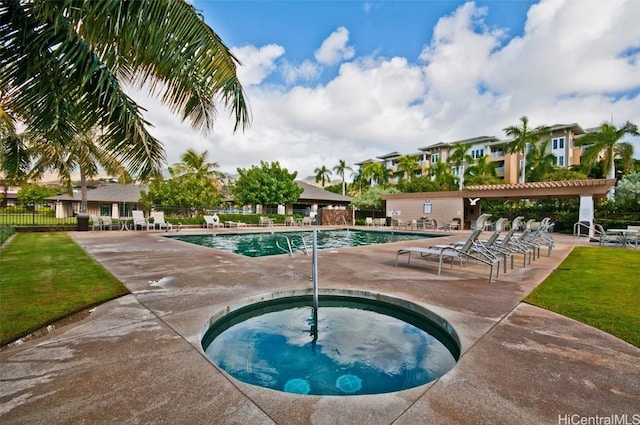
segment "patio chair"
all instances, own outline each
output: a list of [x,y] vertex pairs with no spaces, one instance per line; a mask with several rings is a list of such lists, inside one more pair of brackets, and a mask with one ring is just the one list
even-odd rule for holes
[[219,217],[215,214],[213,215],[204,215],[203,217],[205,221],[205,225],[207,229],[210,227],[212,228],[223,227],[223,224],[219,222]]
[[433,218],[435,219],[431,219],[431,224],[433,228],[433,230],[438,231],[444,231],[446,230],[446,226],[444,224],[438,223],[437,219]]
[[374,221],[373,217],[366,217],[365,220],[365,225],[368,226],[374,226]]
[[285,216],[284,225],[287,226],[295,226],[296,224],[295,218],[292,216],[287,216],[286,218]]
[[139,225],[141,229],[145,226],[148,231],[152,225],[144,216],[144,212],[141,210],[132,210],[133,229],[136,231]]
[[106,216],[104,217],[100,217],[100,228],[104,230],[108,229],[109,230],[111,231],[113,227],[113,222],[111,217]]
[[[451,259],[451,268],[455,260],[459,261],[461,267],[463,261],[473,260],[488,265],[490,269],[489,278],[489,282],[493,283],[493,270],[495,265],[499,265],[501,258],[486,250],[480,249],[476,242],[482,230],[476,229],[469,236],[463,245],[459,247],[451,245],[445,245],[433,246],[428,248],[418,247],[411,247],[399,249],[396,256],[396,267],[400,255],[408,254],[407,264],[410,264],[411,257],[411,253],[420,254],[420,258],[432,258],[434,257],[438,259],[438,274],[441,274],[442,264],[445,259]],[[496,269],[496,279],[499,275],[499,266]]]
[[264,216],[260,216],[259,219],[259,226],[262,227],[272,227],[273,225],[273,221],[271,218]]
[[161,229],[165,229],[167,232],[172,229],[172,223],[167,222],[165,221],[164,212],[160,211],[156,211],[151,213],[151,218],[153,219],[153,223],[151,223],[151,227],[152,225],[155,230],[156,227],[161,230]]
[[99,230],[101,230],[101,223],[102,225],[100,218],[96,215],[90,215],[90,219],[92,224],[92,231]]

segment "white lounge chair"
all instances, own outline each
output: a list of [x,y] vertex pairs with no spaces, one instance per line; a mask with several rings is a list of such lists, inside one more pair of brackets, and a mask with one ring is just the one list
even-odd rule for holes
[[463,246],[458,247],[450,245],[433,246],[428,248],[418,247],[411,247],[399,249],[396,256],[396,267],[400,255],[408,254],[407,264],[410,264],[411,256],[412,253],[419,254],[421,258],[435,257],[438,259],[438,274],[441,274],[442,264],[445,259],[450,259],[452,267],[455,260],[459,260],[462,267],[462,261],[474,260],[488,265],[490,269],[489,278],[489,282],[493,283],[493,270],[495,265],[497,265],[496,272],[496,279],[499,275],[499,265],[501,257],[479,247],[476,243],[479,235],[483,230],[476,229],[471,234]]
[[136,231],[139,225],[141,229],[145,226],[148,231],[151,226],[153,226],[149,222],[144,216],[144,212],[141,210],[133,210],[132,213],[133,225],[133,229]]
[[207,215],[203,216],[205,221],[206,228],[208,229],[209,227],[214,228],[220,227],[224,227],[224,225],[219,221],[219,217],[218,216],[214,214],[215,215]]
[[167,222],[165,221],[164,212],[161,211],[151,212],[151,218],[153,219],[153,223],[150,224],[152,225],[154,229],[157,228],[161,230],[161,229],[165,229],[167,232],[172,229],[172,223]]
[[264,216],[260,216],[259,221],[259,226],[262,227],[272,227],[273,225],[273,221],[271,218]]

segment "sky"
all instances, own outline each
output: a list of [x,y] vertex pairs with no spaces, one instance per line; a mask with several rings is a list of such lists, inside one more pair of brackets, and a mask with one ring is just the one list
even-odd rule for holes
[[[301,178],[315,175],[314,169],[324,166],[331,170],[343,159],[356,171],[354,164],[393,152],[411,155],[432,144],[485,136],[505,139],[504,127],[519,124],[520,117],[527,116],[531,126],[576,123],[587,129],[611,120],[617,127],[628,121],[640,124],[640,0],[496,0],[468,2],[451,0],[315,1],[192,0],[194,6],[242,63],[237,72],[252,111],[251,127],[233,133],[233,121],[227,110],[220,109],[213,133],[199,134],[158,102],[139,91],[131,94],[146,109],[145,118],[152,123],[151,133],[164,143],[169,165],[180,161],[180,155],[189,148],[208,153],[208,160],[219,164],[218,170],[234,176],[238,169],[275,161]],[[636,158],[640,158],[640,138],[624,138],[634,144]]]

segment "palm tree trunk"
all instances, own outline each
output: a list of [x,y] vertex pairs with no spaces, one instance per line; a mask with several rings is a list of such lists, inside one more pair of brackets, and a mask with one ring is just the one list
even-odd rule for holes
[[[615,177],[615,165],[613,157],[613,152],[611,152],[611,161],[607,174],[607,178],[610,179],[614,179]],[[612,185],[607,194],[607,198],[609,201],[613,201],[615,196],[615,185]]]
[[526,156],[525,151],[524,149],[521,153],[520,165],[521,169],[519,182],[522,184],[523,183],[525,183],[525,170],[526,162],[525,160]]
[[84,170],[80,166],[81,193],[81,198],[80,213],[87,213],[87,187],[86,174]]

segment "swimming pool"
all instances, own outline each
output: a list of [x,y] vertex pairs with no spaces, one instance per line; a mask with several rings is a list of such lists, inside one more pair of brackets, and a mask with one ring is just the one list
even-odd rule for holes
[[[282,236],[287,236],[292,243],[299,243],[303,239],[307,247],[312,248],[312,231],[288,232],[251,233],[191,235],[184,234],[167,236],[173,239],[208,247],[227,251],[251,257],[256,257],[285,254],[276,244],[278,240],[283,247]],[[421,234],[401,232],[385,231],[344,230],[318,230],[317,246],[318,250],[381,244],[393,242],[430,238],[429,234]]]

